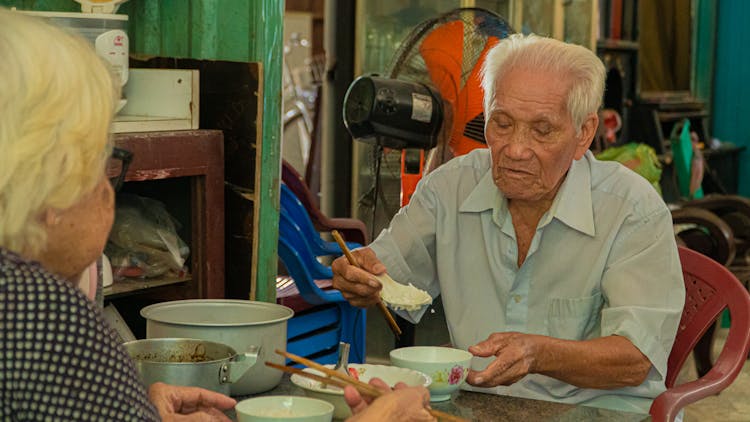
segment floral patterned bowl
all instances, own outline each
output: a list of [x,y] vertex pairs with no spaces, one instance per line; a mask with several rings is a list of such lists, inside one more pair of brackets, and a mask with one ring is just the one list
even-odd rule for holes
[[463,350],[445,347],[429,346],[418,346],[395,349],[390,352],[392,365],[421,372],[432,378],[432,384],[428,387],[431,394],[431,401],[442,401],[450,399],[451,394],[458,389],[465,380],[468,374],[472,357],[471,353]]

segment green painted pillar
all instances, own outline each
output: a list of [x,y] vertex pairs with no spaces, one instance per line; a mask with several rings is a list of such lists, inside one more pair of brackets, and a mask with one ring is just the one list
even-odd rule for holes
[[256,190],[256,200],[260,201],[257,280],[256,300],[275,301],[275,280],[278,264],[277,252],[279,213],[279,190],[281,167],[280,145],[281,139],[283,34],[284,0],[251,0],[255,10],[251,14],[256,30],[250,44],[250,59],[262,63],[263,86],[262,159],[261,163],[256,163],[256,167],[261,171],[260,183]]

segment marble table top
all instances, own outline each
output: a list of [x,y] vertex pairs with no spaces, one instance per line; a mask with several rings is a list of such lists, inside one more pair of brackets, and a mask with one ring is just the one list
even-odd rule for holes
[[[590,422],[638,422],[651,420],[649,415],[552,402],[463,391],[459,391],[453,395],[450,401],[430,403],[433,408],[439,410],[474,421],[516,421],[531,422],[540,421],[573,422],[585,421]],[[285,375],[280,383],[275,389],[257,395],[293,395],[304,396],[304,390],[291,383],[289,376]],[[238,401],[248,397],[235,397]]]

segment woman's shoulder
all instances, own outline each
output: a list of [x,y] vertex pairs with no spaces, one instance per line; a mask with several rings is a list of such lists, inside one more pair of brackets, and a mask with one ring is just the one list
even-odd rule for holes
[[[5,316],[0,336],[0,353],[3,366],[10,369],[3,375],[6,391],[11,391],[10,403],[17,411],[30,410],[55,417],[60,416],[59,411],[70,411],[84,402],[92,417],[116,415],[113,420],[155,420],[156,416],[132,363],[95,304],[70,283],[47,271],[37,263],[25,261],[16,255],[0,252],[0,310]],[[55,408],[46,407],[43,402],[57,402]],[[68,397],[80,397],[77,401],[69,401]],[[43,396],[42,402],[33,398]]]
[[[88,300],[81,290],[61,277],[46,270],[40,263],[27,260],[9,251],[0,249],[0,294],[3,298],[2,302],[9,306],[15,306],[19,311],[24,309],[30,312],[57,313],[62,319],[68,314],[78,314],[84,319],[88,317],[94,319],[99,318],[94,304]],[[19,317],[24,316],[20,314],[14,316]]]

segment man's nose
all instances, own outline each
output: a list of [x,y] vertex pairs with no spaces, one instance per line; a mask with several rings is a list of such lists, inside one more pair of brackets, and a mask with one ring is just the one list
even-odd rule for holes
[[505,149],[505,154],[510,158],[516,160],[526,160],[531,158],[533,154],[531,147],[531,143],[532,141],[531,136],[528,132],[522,128],[518,128],[512,132],[508,138],[508,143]]

